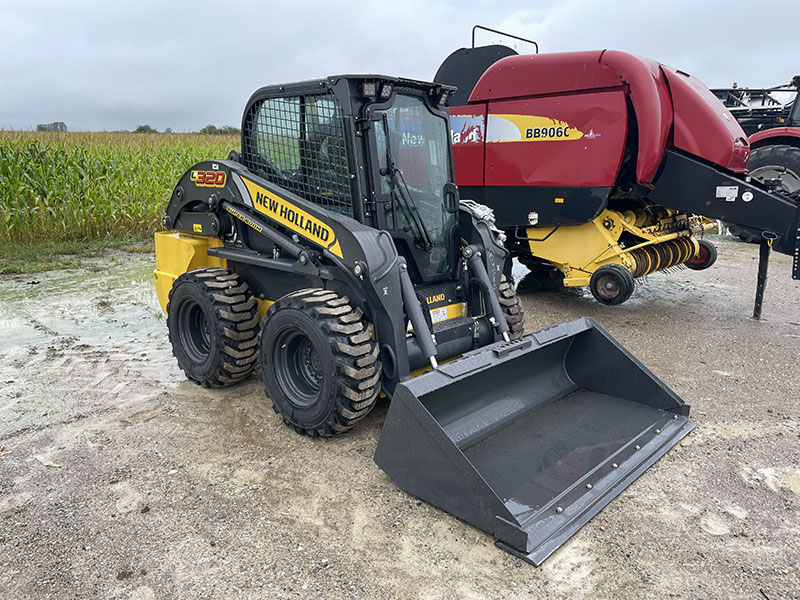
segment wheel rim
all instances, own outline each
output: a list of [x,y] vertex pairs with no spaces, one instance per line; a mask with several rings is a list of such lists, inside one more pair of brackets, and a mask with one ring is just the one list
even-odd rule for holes
[[793,195],[800,190],[800,175],[789,169],[778,165],[769,165],[757,168],[750,172],[750,176],[761,181],[768,179],[779,179],[781,182],[780,191],[788,195]]
[[290,402],[301,408],[307,408],[313,405],[319,397],[324,376],[321,357],[315,344],[304,332],[296,328],[286,328],[276,336],[272,361],[273,371],[278,382]]
[[614,300],[621,292],[622,287],[620,281],[614,276],[610,274],[604,274],[598,278],[596,287],[599,295],[608,300]]
[[185,299],[180,305],[178,309],[179,337],[181,346],[189,359],[195,363],[203,363],[209,356],[211,345],[211,338],[209,321],[203,307],[197,302],[191,299]]
[[689,262],[693,265],[700,265],[705,263],[708,258],[708,252],[707,248],[701,245],[698,254],[693,258]]

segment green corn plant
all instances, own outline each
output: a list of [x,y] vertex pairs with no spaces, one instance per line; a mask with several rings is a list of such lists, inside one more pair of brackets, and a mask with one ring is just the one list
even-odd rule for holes
[[157,230],[166,205],[180,176],[196,162],[225,156],[240,145],[238,137],[184,134],[69,133],[0,131],[0,243],[34,244],[45,241],[86,241],[99,238],[108,238],[117,240],[142,239]]

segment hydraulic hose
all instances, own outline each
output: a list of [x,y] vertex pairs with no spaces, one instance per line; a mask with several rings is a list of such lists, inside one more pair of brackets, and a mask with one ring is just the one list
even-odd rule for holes
[[404,258],[400,257],[398,260],[400,271],[401,294],[405,308],[413,329],[415,337],[423,353],[429,359],[431,366],[435,369],[439,367],[435,357],[437,353],[432,332],[428,327],[421,307],[409,275],[407,265]]
[[489,320],[496,330],[506,342],[510,341],[508,325],[506,321],[496,293],[492,286],[482,259],[482,254],[479,248],[475,246],[469,245],[464,248],[463,254],[474,277],[483,283],[482,287],[489,292],[484,292],[485,298],[488,302],[491,313]]

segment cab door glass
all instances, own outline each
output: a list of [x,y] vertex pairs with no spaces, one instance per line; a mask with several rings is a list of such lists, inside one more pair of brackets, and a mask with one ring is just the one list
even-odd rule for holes
[[[452,233],[456,219],[456,214],[448,210],[445,194],[445,186],[451,179],[448,146],[449,129],[446,120],[430,111],[421,97],[398,94],[392,106],[381,112],[381,119],[374,121],[374,126],[380,173],[380,193],[393,199],[394,208],[387,212],[387,228],[407,232],[414,236],[418,246],[429,240],[432,245],[425,257],[419,256],[419,262],[426,263],[422,271],[431,276],[447,272],[450,268],[452,253]],[[421,220],[422,228],[417,224],[415,220]],[[388,125],[388,133],[384,124]]]

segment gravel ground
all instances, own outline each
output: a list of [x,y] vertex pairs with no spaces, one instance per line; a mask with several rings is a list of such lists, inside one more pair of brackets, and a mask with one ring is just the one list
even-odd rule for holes
[[773,258],[763,321],[750,320],[758,247],[715,237],[721,249],[718,265],[706,272],[681,271],[652,276],[623,307],[603,307],[582,291],[538,290],[530,280],[520,282],[528,331],[585,315],[597,320],[691,405],[697,428],[538,569],[494,547],[492,537],[402,492],[371,461],[386,411],[385,402],[349,434],[325,441],[300,437],[280,423],[256,378],[225,390],[204,390],[184,380],[173,358],[151,283],[152,256],[114,254],[82,269],[0,278],[0,598],[541,598],[800,598],[800,283],[790,279],[791,260],[778,254]]

